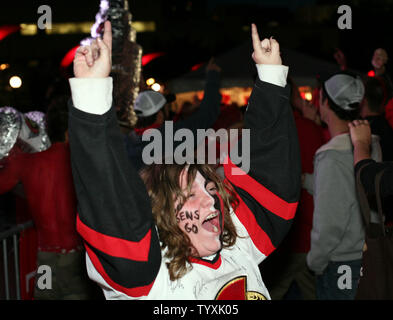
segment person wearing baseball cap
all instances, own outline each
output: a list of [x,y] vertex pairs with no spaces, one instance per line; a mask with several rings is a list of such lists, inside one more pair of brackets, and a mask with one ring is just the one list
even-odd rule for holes
[[[360,117],[360,106],[365,90],[362,80],[356,75],[346,72],[340,72],[327,79],[322,85],[320,97],[320,113],[321,119],[327,126],[332,139],[319,148],[314,157],[314,172],[312,183],[307,183],[305,178],[305,184],[313,187],[307,189],[313,191],[314,203],[313,224],[311,234],[311,248],[307,256],[307,263],[309,267],[316,275],[316,294],[318,300],[351,300],[355,298],[358,280],[360,276],[360,272],[365,235],[363,223],[356,194],[353,164],[353,152],[348,123]],[[378,162],[381,158],[381,154],[378,137],[373,136],[372,145],[372,158]]]
[[164,114],[162,109],[168,102],[165,96],[159,92],[151,90],[147,90],[140,93],[137,97],[134,104],[134,110],[138,118],[135,130],[138,135],[142,135],[144,131],[150,128],[156,128],[160,127],[164,120]]
[[164,95],[155,91],[150,90],[142,92],[138,95],[134,104],[134,109],[138,117],[148,117],[152,115],[157,113],[165,105],[167,101]]
[[339,119],[344,121],[353,120],[360,116],[360,104],[363,99],[365,89],[362,81],[359,77],[346,72],[341,72],[326,80],[322,85],[321,104],[321,120],[325,122],[328,126],[331,118],[327,115],[327,111],[331,110]]

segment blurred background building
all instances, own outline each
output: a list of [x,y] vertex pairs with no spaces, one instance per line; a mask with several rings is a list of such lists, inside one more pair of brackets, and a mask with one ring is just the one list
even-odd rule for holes
[[[337,26],[339,1],[294,0],[129,0],[130,11],[132,15],[133,26],[137,32],[137,42],[143,49],[143,76],[146,80],[152,78],[158,83],[165,83],[197,69],[212,56],[219,56],[245,43],[250,38],[250,23],[255,22],[262,36],[273,36],[279,40],[282,46],[335,64],[333,56],[335,48],[340,48],[346,54],[349,66],[366,73],[372,68],[370,61],[375,48],[384,47],[389,53],[393,53],[392,42],[392,29],[389,25],[392,17],[393,0],[377,0],[372,2],[363,0],[352,0],[344,3],[352,7],[352,30],[340,30]],[[100,0],[59,0],[53,1],[29,0],[1,1],[0,20],[0,106],[10,105],[24,112],[32,110],[45,110],[51,92],[65,85],[64,79],[70,76],[72,71],[72,55],[79,42],[89,34],[99,8]],[[42,14],[37,13],[38,6],[46,4],[52,8],[52,29],[40,30],[37,26],[37,21]],[[237,65],[245,61],[234,61]]]

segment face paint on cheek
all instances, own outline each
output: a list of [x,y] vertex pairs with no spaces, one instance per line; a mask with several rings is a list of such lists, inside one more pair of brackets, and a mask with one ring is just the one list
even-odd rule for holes
[[217,192],[213,197],[215,202],[214,203],[214,207],[220,214],[219,213],[219,218],[221,229],[221,233],[223,232],[224,228],[224,218],[223,213],[224,215],[224,205],[223,200],[220,194]]
[[186,213],[184,211],[180,211],[182,212],[177,213],[176,218],[178,222],[186,220]]
[[193,233],[197,234],[198,232],[198,228],[197,226],[193,224],[190,227],[189,223],[186,223],[184,229],[185,227],[185,231],[189,233],[193,232]]
[[188,233],[192,233],[197,234],[199,230],[198,231],[198,226],[193,223],[192,222],[196,220],[199,220],[200,216],[199,214],[199,210],[192,211],[186,210],[185,211],[177,212],[176,217],[177,222],[178,224],[184,221],[188,221],[184,223],[182,223],[184,227],[180,227]]
[[199,215],[198,210],[192,211],[187,211],[186,209],[185,213],[185,217],[189,220],[191,220],[191,221],[195,219],[195,220],[199,220]]
[[181,214],[180,210],[182,209],[183,205],[180,203],[179,202],[176,206],[175,211],[174,211],[177,223],[181,222],[180,221],[180,214]]

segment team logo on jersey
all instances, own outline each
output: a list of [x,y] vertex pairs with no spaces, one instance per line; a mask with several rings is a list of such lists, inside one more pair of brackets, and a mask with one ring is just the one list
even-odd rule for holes
[[267,300],[267,298],[262,294],[258,292],[252,291],[247,291],[247,280],[246,276],[240,276],[228,282],[220,289],[215,298],[217,300]]

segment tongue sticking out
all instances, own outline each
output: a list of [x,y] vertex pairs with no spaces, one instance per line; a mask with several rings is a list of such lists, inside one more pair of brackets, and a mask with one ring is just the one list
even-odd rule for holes
[[215,218],[208,220],[204,222],[203,221],[202,227],[206,230],[210,232],[217,233],[218,233],[222,230],[220,230],[219,218],[217,215]]

